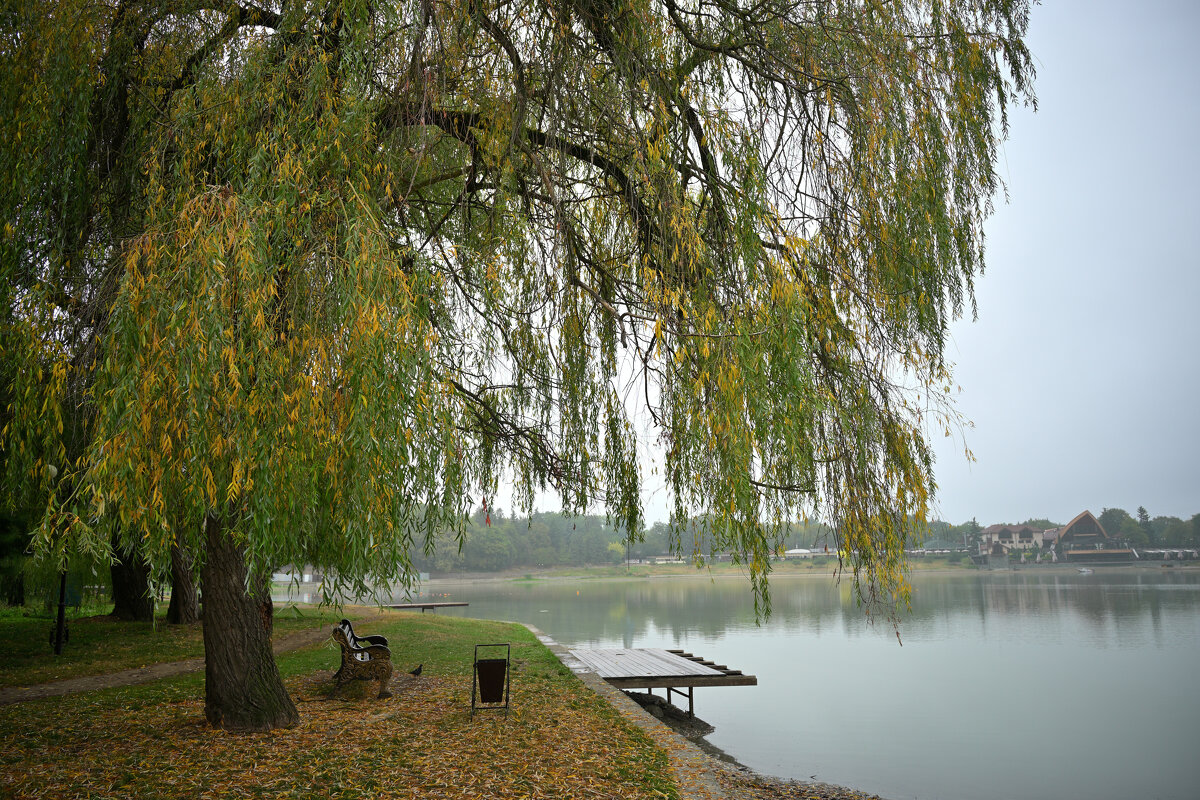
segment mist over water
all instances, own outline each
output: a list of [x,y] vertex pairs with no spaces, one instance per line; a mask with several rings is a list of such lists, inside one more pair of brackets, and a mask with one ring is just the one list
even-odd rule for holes
[[1086,576],[1064,571],[916,574],[912,613],[902,618],[900,647],[890,623],[866,621],[847,584],[822,575],[772,578],[774,616],[758,626],[747,581],[705,578],[453,583],[437,582],[425,588],[434,600],[467,600],[470,607],[437,612],[532,623],[568,647],[679,647],[758,676],[759,686],[697,689],[696,713],[717,728],[708,740],[754,769],[773,775],[833,782],[895,798],[944,798],[958,800],[1014,798],[1193,798],[1200,795],[1200,769],[1193,754],[1200,739],[1200,694],[1194,680],[1200,660],[1200,571],[1111,567]]

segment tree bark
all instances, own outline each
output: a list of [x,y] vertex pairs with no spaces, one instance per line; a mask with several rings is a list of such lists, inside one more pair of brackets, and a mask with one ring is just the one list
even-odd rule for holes
[[110,568],[114,608],[110,615],[118,619],[126,621],[153,622],[154,600],[150,592],[149,577],[150,571],[149,566],[137,549],[118,549],[114,543],[116,559]]
[[273,635],[273,602],[270,592],[271,588],[270,573],[266,572],[251,577],[251,595],[258,608],[261,621],[269,637]]
[[198,589],[193,572],[191,558],[175,545],[172,549],[172,584],[171,597],[167,612],[166,621],[170,624],[190,625],[199,621]]
[[204,600],[203,626],[206,682],[205,717],[213,726],[241,732],[264,731],[297,725],[298,713],[285,688],[275,662],[270,640],[269,619],[265,619],[261,602],[250,594],[244,551],[229,538],[224,521],[211,513],[205,520],[206,561],[200,573]]

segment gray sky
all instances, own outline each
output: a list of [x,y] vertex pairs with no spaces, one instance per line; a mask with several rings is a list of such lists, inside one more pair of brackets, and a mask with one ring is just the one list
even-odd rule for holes
[[1037,67],[1038,111],[1017,110],[999,165],[1011,197],[988,223],[988,269],[977,285],[979,319],[956,322],[947,352],[963,390],[957,406],[976,425],[966,438],[978,461],[967,465],[960,441],[937,440],[940,518],[959,523],[976,516],[981,524],[1045,517],[1064,523],[1084,509],[1146,507],[1150,514],[1188,517],[1200,511],[1200,235],[1200,4],[1189,2],[1050,2],[1034,9],[1028,39]]

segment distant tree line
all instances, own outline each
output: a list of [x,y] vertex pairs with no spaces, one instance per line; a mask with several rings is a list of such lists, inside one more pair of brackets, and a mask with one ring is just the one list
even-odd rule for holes
[[558,566],[620,563],[624,558],[623,535],[602,516],[569,516],[552,513],[536,513],[529,517],[509,517],[500,509],[485,510],[479,509],[468,521],[462,543],[448,533],[436,539],[434,551],[415,555],[412,562],[419,570],[433,572],[452,572],[457,571],[486,572],[501,571],[518,567],[549,568]]
[[[702,560],[714,558],[721,554],[709,520],[703,517],[692,520],[682,529],[661,521],[643,530],[635,542],[627,542],[624,532],[601,516],[589,515],[569,516],[552,512],[536,513],[528,517],[509,517],[500,509],[478,509],[467,523],[462,544],[449,534],[439,538],[433,551],[414,556],[414,564],[424,572],[493,572],[527,567],[536,569],[621,563],[627,558],[634,560],[668,556],[674,553],[695,554]],[[772,546],[773,551],[780,554],[788,549],[803,548],[833,552],[837,549],[833,529],[820,523],[811,521],[788,524]]]
[[1152,518],[1145,507],[1139,506],[1134,517],[1121,508],[1104,508],[1098,519],[1110,536],[1127,540],[1134,546],[1153,547],[1200,547],[1200,514],[1194,514],[1188,521],[1172,516],[1157,516]]
[[[545,569],[622,563],[627,557],[636,560],[681,553],[713,558],[719,555],[705,517],[694,520],[680,530],[661,521],[643,530],[639,540],[627,544],[624,532],[601,515],[570,516],[552,512],[535,513],[528,517],[507,516],[502,509],[479,509],[470,517],[461,546],[450,533],[437,539],[433,550],[416,554],[413,560],[418,570],[435,573],[468,572],[497,572],[524,568]],[[57,596],[58,574],[33,567],[25,553],[29,540],[26,520],[14,515],[0,516],[0,601],[12,605],[48,602]],[[1104,508],[1098,518],[1110,536],[1136,547],[1200,547],[1200,513],[1186,520],[1171,516],[1151,516],[1143,506],[1133,515],[1120,508]],[[785,526],[773,549],[778,555],[793,547],[835,553],[838,545],[834,530],[818,521],[798,521]],[[984,525],[973,519],[958,525],[936,519],[928,524],[920,540],[910,542],[910,547],[951,543],[977,547]],[[120,598],[108,565],[72,564],[70,573],[73,598],[81,592],[112,597],[119,603],[138,598]],[[1033,517],[1016,524],[1042,529],[1060,527],[1066,523]]]

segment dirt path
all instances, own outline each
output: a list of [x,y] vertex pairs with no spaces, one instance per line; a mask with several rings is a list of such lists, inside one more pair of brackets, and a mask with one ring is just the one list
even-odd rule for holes
[[[0,687],[0,706],[31,700],[140,684],[204,669],[204,658],[194,658],[179,661],[162,663],[112,673],[74,678],[23,687]],[[273,643],[273,651],[278,654],[317,644],[331,636],[328,625],[316,629],[298,632],[282,637]]]

